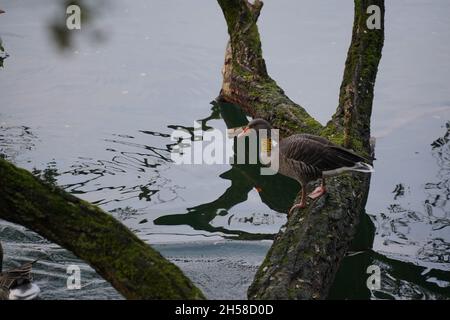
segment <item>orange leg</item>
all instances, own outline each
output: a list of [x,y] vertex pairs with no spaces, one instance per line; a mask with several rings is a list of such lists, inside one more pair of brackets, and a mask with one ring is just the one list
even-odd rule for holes
[[288,216],[289,217],[295,209],[301,209],[306,207],[306,193],[305,188],[306,187],[302,186],[301,193],[301,199],[300,203],[295,204],[291,207],[289,211]]
[[308,197],[312,199],[316,199],[320,197],[324,194],[326,193],[325,178],[322,178],[322,182],[320,186],[316,188],[313,192],[308,195]]

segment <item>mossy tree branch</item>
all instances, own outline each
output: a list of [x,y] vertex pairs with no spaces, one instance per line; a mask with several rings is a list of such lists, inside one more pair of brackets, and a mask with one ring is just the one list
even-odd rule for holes
[[100,209],[63,191],[56,187],[42,182],[25,170],[20,169],[0,158],[0,218],[15,223],[22,225],[38,233],[49,240],[71,251],[77,256],[91,265],[102,277],[108,281],[125,297],[129,299],[202,299],[203,295],[182,272],[178,267],[168,261],[114,218]]
[[263,5],[259,0],[251,4],[246,0],[218,0],[227,23],[230,39],[226,50],[224,66],[222,70],[223,76],[223,81],[220,98],[226,101],[238,104],[251,116],[264,118],[280,129],[282,135],[286,136],[300,131],[318,134],[323,127],[300,106],[288,98],[274,80],[268,75],[262,53],[259,32],[256,23]]
[[[328,123],[322,134],[329,137],[334,141],[368,156],[371,151],[370,140],[370,120],[371,116],[375,82],[379,63],[381,58],[384,41],[384,17],[385,9],[383,0],[355,0],[355,7],[354,20],[351,44],[348,51],[342,83],[340,89],[339,104],[335,113],[332,118]],[[381,29],[367,29],[367,22],[368,17],[367,9],[370,5],[375,5],[380,8],[381,20]]]
[[[258,0],[252,5],[246,0],[218,0],[226,20],[230,37],[225,56],[223,71],[223,81],[220,97],[224,100],[238,104],[251,116],[264,118],[281,131],[282,136],[298,133],[310,133],[322,135],[337,143],[353,149],[366,156],[370,154],[370,119],[372,107],[374,85],[384,40],[384,24],[380,30],[368,30],[366,26],[368,15],[366,10],[371,4],[381,7],[381,20],[384,21],[384,0],[355,0],[355,12],[352,39],[348,53],[337,110],[328,124],[324,128],[301,107],[289,99],[267,72],[262,54],[260,40],[256,21],[263,4]],[[370,182],[370,176],[359,174],[352,174],[332,179],[328,183],[328,194],[312,203],[305,209],[295,211],[286,225],[277,235],[248,292],[249,299],[325,299],[342,259],[346,253],[356,231],[360,215],[364,213]]]

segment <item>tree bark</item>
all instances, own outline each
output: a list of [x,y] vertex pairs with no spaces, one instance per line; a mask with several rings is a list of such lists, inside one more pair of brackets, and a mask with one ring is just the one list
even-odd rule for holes
[[97,207],[75,197],[51,185],[42,182],[25,170],[20,169],[0,158],[0,218],[22,225],[38,233],[49,240],[71,251],[77,256],[91,265],[102,277],[108,281],[125,297],[129,299],[204,299],[203,295],[182,272],[179,268],[165,259],[156,251],[146,244],[117,220]]
[[223,78],[222,88],[219,97],[223,100],[240,105],[246,113],[254,117],[265,118],[280,130],[282,135],[289,135],[300,131],[318,134],[322,126],[314,119],[300,106],[288,98],[274,80],[268,75],[262,53],[258,29],[256,23],[263,5],[262,1],[257,0],[252,5],[246,0],[218,0],[227,22],[230,39],[226,49],[224,66],[222,70]]
[[[310,133],[324,136],[334,142],[354,150],[362,155],[370,157],[371,153],[370,136],[370,119],[372,107],[374,85],[384,40],[384,0],[355,0],[355,12],[352,39],[348,53],[340,94],[338,108],[329,122],[324,128],[300,106],[289,99],[267,72],[261,49],[258,30],[256,22],[263,4],[257,0],[252,5],[246,0],[218,0],[226,21],[230,37],[225,56],[223,71],[223,82],[220,96],[222,100],[238,104],[251,116],[266,119],[279,129],[282,137],[297,133]],[[330,179],[327,185],[328,191],[327,195],[309,204],[307,208],[295,211],[287,223],[276,236],[274,242],[248,291],[248,299],[322,299],[326,298],[342,259],[346,253],[357,228],[360,214],[364,213],[370,182],[370,176],[356,173]],[[367,9],[370,5],[377,5],[381,10],[381,30],[369,30],[366,25]]]

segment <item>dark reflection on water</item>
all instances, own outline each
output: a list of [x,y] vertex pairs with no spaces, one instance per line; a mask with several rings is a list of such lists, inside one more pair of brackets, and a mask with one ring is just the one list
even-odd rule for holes
[[0,68],[4,66],[4,60],[9,57],[9,55],[5,50],[3,46],[2,40],[0,37]]
[[[166,185],[170,184],[171,181],[161,175],[160,168],[170,162],[170,149],[173,144],[168,144],[163,148],[141,144],[133,142],[134,136],[118,134],[113,134],[114,138],[109,139],[105,139],[105,141],[114,145],[114,147],[106,148],[112,155],[111,160],[97,160],[92,158],[80,157],[70,168],[70,169],[59,174],[61,176],[67,175],[77,177],[85,177],[74,183],[63,184],[62,187],[68,191],[75,194],[95,193],[95,192],[111,190],[116,192],[114,197],[103,198],[92,201],[94,204],[103,205],[112,202],[119,202],[136,198],[140,200],[162,202],[176,199],[176,185],[168,187],[173,193],[173,198],[166,200],[156,197],[159,190]],[[144,182],[134,185],[124,185],[106,186],[102,183],[97,183],[98,180],[106,176],[114,176],[120,174],[129,174],[133,172],[136,174],[139,181],[143,180]],[[138,133],[156,137],[169,138],[167,134],[143,130]],[[141,151],[120,151],[120,145],[136,149]],[[140,179],[142,174],[146,174],[146,178]]]
[[[194,132],[196,128],[180,124],[170,124],[168,132],[156,132],[148,130],[140,130],[134,135],[117,133],[105,139],[106,151],[112,155],[109,159],[97,159],[81,156],[65,170],[54,161],[48,162],[45,168],[33,168],[32,173],[51,184],[56,183],[68,192],[82,196],[89,196],[88,200],[108,210],[122,220],[124,216],[138,218],[140,222],[144,220],[152,222],[159,226],[188,226],[207,237],[211,232],[236,239],[271,239],[273,235],[284,222],[286,213],[293,201],[298,190],[298,183],[279,174],[271,176],[260,176],[260,166],[252,165],[226,165],[226,171],[218,174],[219,178],[229,182],[229,186],[223,189],[222,193],[216,199],[187,208],[179,213],[164,214],[157,217],[146,215],[145,210],[136,209],[142,202],[152,206],[183,200],[178,193],[187,186],[179,185],[165,174],[175,165],[170,158],[170,151],[182,141],[171,141],[169,131],[183,129],[190,133],[192,140],[196,139]],[[240,127],[247,122],[246,116],[235,105],[213,102],[210,113],[207,117],[197,120],[202,130],[206,131],[215,128],[208,123],[213,120],[224,120],[228,128]],[[4,153],[11,154],[10,160],[15,161],[12,157],[15,152],[20,153],[22,148],[16,149],[16,140],[23,140],[18,144],[32,148],[34,136],[28,128],[6,128],[0,142]],[[268,210],[241,209],[232,209],[239,205],[248,202],[250,192],[256,193]],[[273,226],[268,233],[259,231],[262,226]],[[150,140],[156,143],[152,145],[136,142]],[[203,182],[218,177],[201,177]]]
[[[450,121],[445,125],[446,131],[443,136],[435,140],[431,145],[431,154],[436,160],[438,170],[435,181],[424,183],[424,190],[426,197],[423,203],[423,211],[411,209],[407,207],[407,203],[401,202],[394,203],[388,206],[386,213],[382,213],[378,218],[374,217],[377,224],[377,229],[385,244],[404,245],[409,245],[422,247],[418,250],[417,258],[424,261],[436,263],[443,263],[448,270],[450,267],[450,233],[448,228],[450,225],[450,154]],[[416,224],[427,225],[430,234],[436,236],[421,243],[415,242],[414,233],[414,227]],[[405,197],[405,191],[409,187],[398,184],[394,191],[394,200],[399,200],[400,197]]]
[[[407,208],[403,200],[409,196],[409,187],[401,182],[392,187],[393,203],[387,206],[386,212],[376,215],[363,215],[359,232],[355,238],[352,250],[360,252],[345,258],[331,292],[331,298],[412,299],[430,299],[449,298],[450,272],[449,206],[450,152],[450,123],[446,123],[446,133],[431,144],[431,152],[438,165],[437,180],[423,184],[426,195],[423,212]],[[79,178],[78,182],[61,185],[68,191],[75,194],[89,194],[101,192],[106,196],[93,202],[101,205],[133,199],[139,201],[161,203],[178,198],[177,191],[180,187],[164,176],[164,169],[173,164],[170,159],[170,152],[177,142],[170,142],[168,133],[141,130],[136,133],[162,139],[163,143],[153,146],[133,142],[137,136],[117,134],[105,140],[112,155],[110,160],[99,160],[81,157],[65,171],[58,171],[58,164],[54,161],[49,162],[46,168],[33,170],[34,174],[49,183],[55,184],[64,176]],[[231,209],[235,206],[248,200],[248,193],[258,188],[260,200],[275,212],[284,213],[293,201],[298,187],[295,182],[282,176],[261,176],[257,165],[233,165],[219,176],[231,183],[220,196],[208,202],[187,208],[184,212],[159,216],[153,222],[160,226],[175,226],[186,225],[206,234],[219,232],[225,237],[244,239],[271,239],[274,233],[256,233],[230,226],[231,219],[236,219]],[[65,278],[62,274],[67,263],[78,261],[71,254],[22,229],[7,224],[1,226],[2,239],[7,239],[10,258],[20,250],[29,250],[30,254],[16,254],[30,259],[40,251],[50,252],[51,259],[44,262],[45,267],[38,269],[38,280],[48,289],[49,283],[53,292],[49,297],[57,295]],[[33,148],[37,138],[28,127],[0,127],[0,151],[3,156],[14,162],[18,155]],[[228,127],[240,125],[247,120],[232,105],[213,103],[210,116],[198,121],[204,130],[211,129],[207,122],[214,119],[224,119]],[[370,249],[376,232],[389,245],[420,247],[414,256],[375,252]],[[96,276],[95,272],[83,264],[87,278],[97,288],[90,294],[88,288],[82,293],[84,298],[99,297],[99,286],[105,290],[105,298],[120,298],[110,286]],[[127,205],[112,208],[109,212],[123,222],[143,215],[138,224],[148,224],[148,218],[142,210]],[[147,174],[144,182],[132,185],[126,184],[106,186],[98,181],[103,177],[134,173],[138,176]],[[280,223],[267,213],[254,213],[244,217],[237,217],[242,225],[254,225]],[[382,272],[381,289],[370,291],[366,285],[367,274],[366,270],[369,265],[378,265]],[[415,238],[416,224],[429,225],[430,231],[441,232],[421,242]],[[162,189],[172,190],[172,198],[162,198],[157,196]],[[189,131],[194,140],[194,128],[181,125],[168,125],[174,129],[183,128]],[[218,216],[229,222],[217,227],[212,223]],[[76,293],[66,294],[65,298],[78,297]],[[52,278],[56,274],[61,274],[56,278]]]
[[[166,176],[166,170],[174,165],[170,159],[170,152],[177,143],[170,140],[169,130],[163,133],[140,129],[134,134],[115,134],[105,140],[107,151],[111,153],[111,159],[100,160],[81,156],[66,170],[61,170],[56,160],[49,162],[45,168],[34,169],[32,173],[49,183],[58,184],[73,194],[96,195],[94,202],[105,207],[114,203],[120,204],[108,208],[112,215],[125,223],[138,219],[131,229],[137,232],[145,232],[145,226],[153,222],[160,229],[152,229],[151,234],[164,236],[177,234],[163,228],[173,226],[188,226],[207,237],[219,234],[223,237],[237,239],[271,239],[277,230],[265,233],[255,231],[257,227],[266,224],[280,226],[284,223],[285,213],[293,201],[298,188],[294,181],[279,175],[261,177],[258,165],[231,165],[218,177],[230,183],[218,197],[208,202],[189,207],[184,210],[156,216],[147,214],[146,210],[133,205],[140,202],[155,204],[174,201],[179,198],[178,192],[184,188]],[[431,143],[431,152],[438,166],[436,179],[424,184],[425,198],[422,211],[408,208],[409,186],[401,183],[392,186],[392,202],[378,215],[363,215],[359,230],[352,245],[352,253],[344,259],[331,292],[330,298],[381,299],[433,299],[450,298],[450,242],[448,228],[449,224],[450,123],[447,123],[444,135]],[[121,298],[114,290],[97,276],[93,270],[79,261],[68,252],[19,227],[8,224],[1,224],[1,235],[8,249],[7,260],[19,263],[32,258],[43,250],[51,256],[37,270],[37,280],[48,291],[43,297],[81,298],[80,294],[64,290],[65,267],[72,262],[82,265],[88,285],[82,294],[82,298]],[[32,149],[38,139],[29,127],[0,127],[0,154],[14,162],[18,155]],[[208,121],[223,119],[228,127],[234,127],[245,123],[245,117],[231,105],[214,102],[209,116],[198,121],[205,130],[213,128]],[[249,200],[249,194],[257,189],[258,199],[273,211],[258,213],[248,209],[245,216],[237,215],[233,208]],[[388,247],[416,248],[414,255],[371,251],[376,233]],[[370,291],[365,284],[368,276],[366,270],[369,265],[378,265],[381,270],[381,289]],[[159,141],[153,145],[139,143],[138,135],[144,135]],[[172,129],[184,128],[192,134],[190,139],[194,139],[194,127],[179,125],[167,125]],[[121,175],[135,175],[135,179],[121,182]],[[424,226],[428,226],[429,236],[421,237]],[[77,182],[61,184],[64,179]],[[213,223],[215,219],[222,219],[222,224]],[[114,176],[114,180],[101,180]],[[187,237],[197,233],[186,233]],[[159,196],[163,190],[166,196]],[[26,258],[12,259],[17,256]]]
[[[10,77],[5,77],[1,120],[17,124],[13,126],[0,122],[0,156],[27,168],[42,179],[101,206],[151,244],[154,239],[164,242],[171,236],[178,241],[231,238],[236,239],[270,239],[285,221],[285,214],[299,187],[294,181],[278,175],[261,177],[257,166],[233,165],[215,170],[186,168],[176,169],[170,158],[170,152],[177,143],[170,140],[171,130],[184,129],[195,137],[189,113],[205,109],[203,98],[216,90],[216,76],[222,64],[223,45],[227,37],[218,5],[204,6],[205,12],[180,3],[174,6],[164,1],[156,2],[147,8],[147,2],[95,1],[77,0],[84,12],[83,32],[68,32],[62,19],[46,19],[52,6],[61,11],[70,1],[47,1],[46,5],[26,6],[16,4],[2,18],[9,19],[10,32],[1,34],[8,42],[4,47],[11,55],[3,69]],[[392,191],[392,199],[380,202],[383,209],[364,214],[352,250],[358,252],[345,258],[332,290],[332,297],[363,299],[449,298],[450,250],[449,216],[450,178],[450,124],[446,124],[446,133],[431,144],[431,152],[439,168],[435,179],[427,177],[422,190],[427,196],[414,202],[412,191],[418,185],[397,180],[385,187]],[[395,126],[408,113],[414,114],[431,100],[435,107],[448,106],[447,92],[439,91],[447,73],[442,63],[426,64],[430,60],[423,48],[438,48],[437,52],[446,52],[445,37],[446,31],[429,19],[428,27],[416,29],[423,37],[406,38],[400,23],[391,30],[391,39],[384,58],[379,99],[374,116],[381,128]],[[7,267],[33,259],[43,251],[51,256],[36,266],[36,279],[43,290],[43,298],[121,298],[118,294],[90,268],[66,251],[24,228],[0,221],[0,240],[5,242]],[[332,31],[334,19],[320,18],[311,23],[326,27],[334,48],[342,45],[341,52],[325,47],[324,38],[312,36],[305,55],[297,55],[304,42],[285,41],[294,49],[283,50],[267,41],[267,62],[290,96],[295,95],[297,88],[306,88],[299,97],[319,119],[326,120],[334,108],[335,92],[320,90],[319,94],[308,95],[309,88],[320,87],[324,80],[342,71],[334,68],[344,60],[348,42]],[[74,131],[62,131],[51,122],[68,121],[74,116],[67,111],[77,107],[82,118],[89,114],[89,121],[76,130],[94,132],[93,139],[104,139],[90,153],[78,152],[75,157],[66,148],[52,161],[53,149],[43,146],[54,142],[53,135],[63,138],[56,146],[70,145]],[[247,121],[240,111],[230,105],[215,103],[206,117],[199,120],[203,129],[241,126]],[[223,274],[220,263],[203,261],[192,266],[194,282],[202,278],[207,293],[214,275]],[[81,266],[86,286],[81,292],[65,290],[66,265],[74,262]],[[119,10],[112,17],[115,27],[104,51],[77,45],[77,40],[99,42],[108,34],[95,27],[107,25],[109,19],[104,19],[115,6]],[[224,251],[229,250],[248,261],[256,246],[265,242],[246,242],[248,252],[236,250],[242,243],[234,241],[220,250],[213,244],[207,247],[222,259]],[[279,25],[277,10],[267,10],[261,30],[268,39],[283,40],[283,32],[268,32]],[[374,263],[382,268],[382,288],[371,292],[366,287],[366,268]],[[49,34],[66,53],[76,50],[64,64],[57,64],[59,58],[50,50],[39,51]],[[229,279],[220,279],[212,297],[233,298],[233,294],[246,290],[241,284],[232,283],[230,287],[221,287]],[[299,61],[309,61],[311,70],[320,68],[322,62],[330,62],[323,72],[311,72],[302,81],[293,70]],[[190,29],[191,23],[215,14],[221,24],[211,24],[211,30],[201,34],[203,28]],[[149,118],[148,126],[139,124],[138,130],[126,125],[137,110]],[[180,244],[184,255],[180,261],[188,261],[192,256],[204,254],[206,245],[187,250]],[[402,40],[405,53],[415,52],[409,59],[396,60],[392,50]],[[332,8],[332,16],[338,10],[342,18],[348,14],[347,37],[351,21],[351,5]],[[112,122],[106,137],[91,129],[105,119]],[[170,114],[164,110],[182,108],[185,100],[195,105],[182,114]],[[427,94],[415,95],[404,88],[405,84],[426,89]],[[310,12],[321,12],[324,7],[312,1],[301,6],[312,6]],[[163,115],[154,119],[138,107],[143,106]],[[115,91],[129,94],[129,99],[119,103]],[[160,27],[170,17],[174,33]],[[29,23],[21,26],[15,22],[23,15],[29,18]],[[404,5],[391,3],[391,9],[398,5],[395,15],[401,16]],[[203,196],[198,189],[200,184],[212,186]],[[412,137],[418,137],[420,130],[432,128],[419,124]],[[385,178],[386,174],[380,165],[374,176]],[[63,87],[68,96],[59,97],[54,91]],[[226,277],[240,280],[242,269]],[[90,114],[91,102],[95,101],[99,113]],[[422,11],[438,23],[443,23],[430,11]],[[8,55],[0,49],[0,65]],[[126,122],[116,130],[115,118]],[[258,257],[262,260],[266,247],[258,249]],[[153,24],[134,25],[134,21],[157,22]],[[410,74],[424,74],[411,83]],[[397,100],[386,99],[386,93],[393,92]],[[374,239],[386,245],[380,250],[374,243]],[[65,110],[59,117],[53,105]],[[186,39],[179,41],[179,33],[184,30]],[[161,130],[160,122],[173,119]],[[195,17],[187,23],[179,17]],[[44,117],[38,117],[36,110],[46,112]],[[341,79],[336,78],[336,83],[326,87],[337,87]],[[95,99],[99,96],[105,97],[104,104]],[[418,5],[414,14],[427,7]],[[445,54],[434,57],[445,62]],[[100,94],[90,95],[91,90],[99,90]],[[127,83],[130,87],[124,88],[117,83]],[[393,101],[400,103],[393,112]],[[328,94],[333,100],[321,99]],[[72,99],[78,104],[65,104]],[[45,37],[37,30],[46,30]],[[30,100],[21,100],[25,93]],[[207,273],[216,266],[216,273]],[[17,63],[12,69],[12,57]],[[81,72],[81,77],[69,77]],[[127,18],[128,9],[134,13]],[[138,82],[133,76],[140,73]],[[251,272],[244,276],[251,279]]]
[[[424,212],[406,208],[404,204],[396,203],[388,205],[386,213],[381,213],[377,216],[370,215],[373,220],[363,217],[357,234],[352,245],[354,251],[360,251],[356,254],[351,254],[344,259],[331,292],[331,298],[376,299],[441,299],[450,298],[450,233],[447,229],[450,225],[450,209],[448,203],[450,196],[449,182],[450,178],[450,121],[445,125],[446,131],[444,135],[433,142],[431,152],[438,165],[437,181],[425,183],[424,188],[426,198],[423,203]],[[375,230],[387,246],[396,246],[408,248],[417,248],[415,255],[375,252],[371,250],[375,234]],[[369,265],[378,265],[381,270],[381,289],[370,291],[365,284],[369,275],[366,271]],[[399,182],[393,189],[393,200],[396,201],[407,196],[409,187]],[[424,228],[430,233],[423,236]]]
[[[177,190],[182,187],[172,183],[171,179],[166,178],[161,172],[167,170],[172,161],[170,157],[170,152],[177,142],[170,142],[170,134],[140,129],[137,133],[142,141],[142,134],[159,139],[157,145],[150,145],[133,142],[138,137],[126,134],[113,134],[112,137],[104,140],[110,147],[105,149],[112,154],[110,159],[101,160],[87,157],[80,157],[69,169],[59,173],[61,177],[67,176],[78,177],[79,181],[60,185],[66,190],[75,194],[91,194],[103,191],[104,198],[97,199],[91,202],[100,205],[105,205],[113,202],[117,203],[134,199],[142,200],[156,204],[173,201],[178,198]],[[115,176],[122,174],[135,174],[137,178],[133,180],[143,183],[130,185],[126,184],[107,186],[99,180],[107,176]],[[168,125],[167,127],[172,130],[183,129],[191,133],[193,140],[194,136],[194,128],[181,125]],[[210,119],[216,119],[217,108],[213,108],[211,116],[201,120],[203,130],[212,128],[205,124]],[[159,197],[159,193],[163,188],[172,195],[164,198]]]
[[[193,207],[187,208],[186,212],[162,216],[155,220],[155,225],[188,225],[197,230],[212,232],[221,232],[227,235],[237,236],[238,239],[271,239],[273,234],[252,233],[229,229],[230,221],[234,218],[234,214],[230,213],[230,209],[248,200],[249,191],[257,190],[262,202],[275,212],[286,213],[298,192],[298,184],[294,181],[279,174],[271,176],[261,176],[259,165],[247,165],[233,164],[229,170],[219,175],[221,179],[229,180],[231,184],[216,200]],[[247,119],[237,106],[220,102],[213,102],[212,114],[207,118],[199,120],[203,131],[213,128],[207,125],[207,121],[214,119],[224,119],[228,128],[234,128],[247,123]],[[253,213],[250,217],[239,218],[241,223],[253,225],[276,223],[269,213]],[[210,222],[218,216],[225,217],[228,222],[228,227],[214,227]],[[194,139],[193,128],[187,128]],[[176,129],[182,126],[171,126]]]
[[35,141],[37,138],[32,132],[30,127],[24,126],[0,126],[0,156],[14,162],[16,161],[17,156],[23,154],[25,151],[30,150],[35,146]]
[[[288,179],[281,176],[277,176],[261,178],[258,167],[252,166],[236,165],[230,170],[220,175],[221,179],[231,180],[231,185],[217,200],[194,207],[187,208],[187,212],[159,217],[155,220],[155,224],[160,225],[188,225],[192,227],[196,230],[202,230],[212,232],[220,231],[226,234],[238,235],[240,239],[269,239],[273,237],[273,234],[252,234],[238,230],[231,230],[221,227],[214,227],[209,223],[217,216],[227,217],[228,225],[234,216],[228,210],[240,203],[245,202],[248,198],[248,193],[257,187],[259,194],[263,203],[273,210],[280,212],[286,212],[295,198],[296,193],[295,189],[296,183]],[[241,222],[251,224],[272,224],[272,220],[268,214],[253,214],[252,216],[241,219]]]
[[[371,250],[368,250],[345,258],[337,275],[334,285],[331,290],[330,295],[330,299],[446,299],[450,298],[450,292],[449,288],[450,280],[450,272],[442,270],[429,268],[391,258]],[[379,267],[381,271],[380,284],[380,289],[371,291],[367,287],[366,282],[369,275],[366,271],[369,265],[375,265]]]

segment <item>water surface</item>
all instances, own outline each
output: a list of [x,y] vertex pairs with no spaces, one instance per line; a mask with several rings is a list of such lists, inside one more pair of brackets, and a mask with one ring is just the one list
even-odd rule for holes
[[[282,176],[261,178],[253,167],[223,165],[207,166],[175,165],[170,161],[171,133],[176,128],[192,129],[195,120],[204,126],[226,131],[223,106],[213,103],[221,84],[221,70],[227,37],[225,21],[216,2],[203,0],[195,6],[184,1],[110,1],[99,4],[88,25],[75,35],[72,47],[61,53],[51,36],[50,27],[61,13],[59,2],[54,0],[30,1],[8,1],[1,3],[6,13],[0,17],[0,35],[9,54],[0,76],[0,152],[16,164],[56,183],[75,195],[101,206],[176,263],[212,298],[243,298],[257,266],[262,260],[273,236],[286,221],[286,213],[299,186]],[[450,93],[448,89],[450,19],[447,14],[450,4],[445,1],[428,2],[415,0],[388,2],[386,12],[386,40],[376,86],[371,134],[377,139],[375,169],[361,234],[353,248],[361,253],[346,258],[332,292],[332,298],[441,298],[450,296],[449,167],[448,122],[450,118]],[[352,25],[353,1],[267,1],[259,21],[264,53],[269,72],[292,99],[300,103],[324,125],[335,109]],[[51,257],[36,266],[36,280],[43,289],[43,297],[67,299],[120,298],[118,294],[90,268],[66,251],[19,226],[0,221],[0,238],[5,244],[8,266],[31,259],[45,250]],[[66,266],[73,263],[82,265],[84,289],[77,291],[65,290]],[[366,267],[375,263],[383,269],[382,289],[371,292],[365,287]],[[225,280],[219,276],[225,267],[229,276]]]

